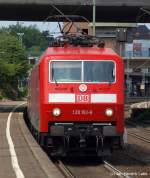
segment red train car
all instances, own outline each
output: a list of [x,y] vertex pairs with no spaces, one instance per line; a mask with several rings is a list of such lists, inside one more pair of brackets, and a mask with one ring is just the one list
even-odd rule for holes
[[27,112],[31,123],[38,136],[39,143],[48,147],[51,155],[58,155],[65,156],[65,155],[78,153],[87,155],[94,154],[100,156],[108,154],[115,147],[121,147],[123,143],[124,125],[124,69],[122,60],[113,50],[106,48],[100,48],[96,46],[92,47],[73,47],[69,45],[68,46],[58,47],[49,47],[43,55],[38,63],[32,71],[29,81],[29,94]]

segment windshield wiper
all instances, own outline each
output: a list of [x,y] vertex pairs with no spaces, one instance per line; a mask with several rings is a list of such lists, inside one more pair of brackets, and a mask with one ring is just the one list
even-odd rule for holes
[[55,83],[57,87],[58,85],[56,78],[54,76],[54,70],[52,68],[52,79]]
[[58,84],[57,80],[53,77],[54,81],[56,85],[57,87],[58,85]]

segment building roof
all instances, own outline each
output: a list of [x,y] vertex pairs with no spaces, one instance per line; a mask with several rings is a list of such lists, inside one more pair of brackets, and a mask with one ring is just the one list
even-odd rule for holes
[[150,40],[150,31],[146,25],[140,25],[136,28],[132,28],[128,29],[128,33],[127,31],[128,35],[127,36],[128,40],[126,41],[131,42],[134,40],[142,40],[140,39],[145,40]]

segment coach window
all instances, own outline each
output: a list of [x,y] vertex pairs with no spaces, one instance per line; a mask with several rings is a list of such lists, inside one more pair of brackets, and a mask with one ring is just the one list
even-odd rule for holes
[[80,61],[53,61],[52,64],[52,75],[51,80],[54,82],[81,82],[81,74],[82,62]]

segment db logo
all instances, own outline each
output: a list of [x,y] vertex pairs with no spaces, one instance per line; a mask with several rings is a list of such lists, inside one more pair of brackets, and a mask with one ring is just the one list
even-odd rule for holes
[[90,98],[89,95],[76,95],[76,101],[79,102],[89,102]]

